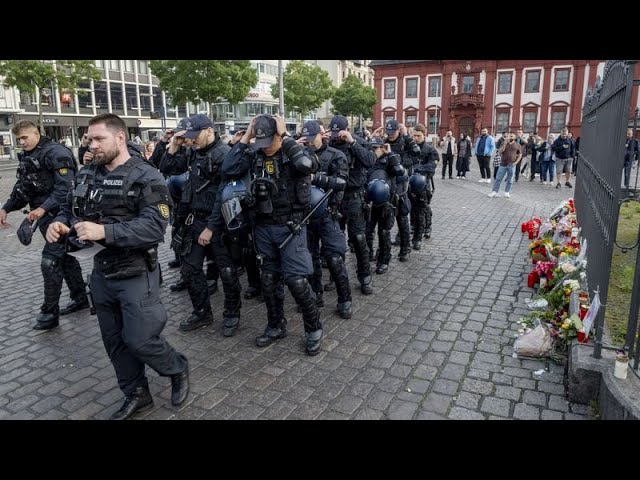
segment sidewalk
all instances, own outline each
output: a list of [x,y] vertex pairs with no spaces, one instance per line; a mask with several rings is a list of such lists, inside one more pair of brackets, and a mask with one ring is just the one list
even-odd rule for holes
[[[533,293],[525,284],[530,262],[526,257],[529,240],[520,230],[520,223],[534,215],[545,216],[561,201],[573,195],[575,189],[557,189],[523,178],[514,186],[511,199],[487,197],[491,184],[478,183],[478,165],[473,158],[469,180],[440,180],[440,170],[435,178],[433,234],[420,251],[411,253],[409,263],[398,263],[396,246],[388,274],[374,276],[374,296],[365,297],[354,287],[353,318],[343,321],[334,312],[335,292],[327,292],[321,315],[326,333],[321,353],[314,357],[305,356],[302,343],[302,319],[288,293],[285,312],[290,328],[289,336],[262,350],[254,346],[254,338],[264,330],[266,316],[264,303],[243,299],[240,331],[232,338],[221,336],[222,294],[213,294],[214,325],[188,333],[179,332],[177,324],[191,313],[187,292],[171,294],[168,286],[177,280],[178,271],[165,268],[171,257],[167,242],[160,247],[164,278],[161,295],[170,317],[164,333],[171,343],[190,358],[192,390],[187,403],[178,410],[170,405],[170,381],[148,370],[155,408],[137,418],[153,419],[540,419],[585,419],[587,407],[568,403],[564,397],[563,368],[550,362],[512,358],[515,322],[526,309],[522,301]],[[20,245],[14,233],[23,215],[16,211],[9,216],[12,228],[0,231],[0,268],[5,294],[0,306],[0,419],[106,419],[119,407],[123,399],[101,340],[96,318],[85,311],[62,317],[60,327],[48,333],[30,329],[43,296],[40,269],[41,236],[36,234],[30,248]],[[0,203],[6,200],[14,181],[12,174],[0,179]],[[355,287],[355,256],[347,253],[351,284]],[[83,274],[89,273],[90,265],[83,261]],[[65,286],[61,305],[69,299]],[[532,372],[547,369],[539,378]]]

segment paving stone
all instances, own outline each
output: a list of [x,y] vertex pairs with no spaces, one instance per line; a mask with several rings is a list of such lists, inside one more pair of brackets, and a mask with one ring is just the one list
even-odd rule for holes
[[[517,402],[520,400],[521,393],[521,389],[513,387],[501,385],[496,385],[495,392],[496,397],[508,399]],[[524,403],[530,403],[524,400],[523,399]]]
[[460,407],[454,406],[449,413],[448,418],[456,420],[484,420],[485,416],[482,414],[475,411]]
[[511,402],[506,399],[494,397],[485,397],[481,404],[480,411],[501,416],[508,417],[510,409]]
[[538,405],[544,407],[546,406],[546,395],[543,393],[529,390],[525,390],[523,396],[522,402],[526,404],[533,405]]
[[517,403],[514,408],[513,418],[525,420],[538,420],[540,417],[540,409],[537,407],[531,405],[527,405],[523,403]]
[[541,419],[544,420],[562,420],[563,418],[563,414],[559,412],[550,410],[543,410],[541,414]]
[[473,410],[477,410],[481,396],[477,394],[466,392],[460,392],[457,396],[455,402],[457,406],[464,407]]
[[433,392],[428,394],[426,398],[422,404],[421,408],[427,411],[431,411],[439,414],[445,416],[453,400],[452,396],[444,395]]

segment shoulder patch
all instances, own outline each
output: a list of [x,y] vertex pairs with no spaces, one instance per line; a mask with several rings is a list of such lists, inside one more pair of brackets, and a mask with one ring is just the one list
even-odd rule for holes
[[68,171],[68,168],[60,168],[59,170],[58,168],[58,173],[63,176],[67,175]]
[[157,205],[158,209],[163,218],[168,219],[169,219],[170,213],[169,207],[166,203],[161,203]]

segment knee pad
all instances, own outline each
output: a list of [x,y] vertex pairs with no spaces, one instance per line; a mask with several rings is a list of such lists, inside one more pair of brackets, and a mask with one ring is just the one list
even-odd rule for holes
[[225,267],[221,269],[219,273],[223,283],[229,283],[233,282],[236,278],[236,270],[230,267]]
[[341,255],[337,253],[331,253],[327,258],[327,263],[329,267],[329,268],[338,270],[342,268],[343,263],[343,259]]
[[286,280],[286,283],[291,292],[293,296],[297,298],[298,296],[303,294],[307,289],[309,285],[307,279],[301,276],[295,276]]
[[43,272],[52,272],[56,269],[60,262],[56,259],[46,257],[42,257],[41,262],[41,268]]
[[267,293],[275,291],[277,283],[279,282],[280,276],[279,274],[275,274],[270,272],[263,271],[261,275],[261,281],[263,290]]

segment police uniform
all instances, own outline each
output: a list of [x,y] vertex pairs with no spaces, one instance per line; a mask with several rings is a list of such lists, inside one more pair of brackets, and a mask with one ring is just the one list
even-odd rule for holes
[[264,347],[287,335],[284,313],[284,291],[280,288],[282,277],[302,312],[305,334],[305,348],[308,355],[319,354],[322,336],[322,326],[317,305],[306,277],[313,273],[311,256],[307,247],[306,225],[302,225],[283,249],[278,248],[292,232],[292,228],[300,223],[309,209],[309,201],[313,161],[304,152],[303,148],[290,137],[284,137],[281,148],[270,158],[260,149],[270,145],[277,130],[275,119],[268,115],[259,115],[255,120],[254,131],[256,136],[255,153],[248,149],[248,145],[241,142],[237,143],[225,160],[223,167],[224,174],[233,178],[242,178],[248,171],[252,172],[255,179],[250,190],[253,198],[255,214],[255,236],[256,250],[262,265],[262,290],[267,309],[268,324],[263,335],[256,338],[257,346]]
[[[27,205],[33,210],[39,207],[45,210],[45,215],[37,221],[40,231],[44,237],[48,227],[58,213],[61,205],[65,200],[73,184],[77,168],[72,152],[67,148],[43,136],[35,149],[29,152],[23,152],[18,155],[19,163],[17,174],[18,179],[9,198],[2,208],[8,213],[22,208]],[[74,257],[67,256],[63,245],[46,243],[42,252],[41,269],[44,280],[44,301],[34,329],[49,329],[58,326],[60,314],[68,313],[88,306],[80,265]],[[67,283],[72,301],[70,305],[60,310],[59,303],[63,280]]]
[[339,132],[348,128],[346,117],[339,115],[332,118],[330,128],[332,135],[329,145],[341,151],[347,158],[349,166],[349,177],[344,194],[341,211],[346,222],[349,240],[355,250],[357,265],[357,274],[362,293],[368,295],[373,293],[371,282],[371,273],[369,261],[369,248],[366,241],[365,198],[365,191],[367,179],[367,171],[375,161],[375,154],[359,144],[357,140],[349,145],[337,137]]
[[[181,204],[188,205],[190,211],[184,223],[189,227],[185,233],[185,242],[182,246],[182,263],[181,274],[186,284],[193,307],[192,315],[181,323],[179,328],[186,332],[212,323],[213,319],[206,276],[203,270],[203,263],[206,256],[213,258],[222,278],[225,295],[225,309],[223,315],[223,334],[232,335],[238,327],[241,303],[240,298],[241,290],[235,269],[223,242],[218,213],[215,218],[211,218],[222,177],[220,169],[224,156],[231,150],[228,145],[220,141],[219,135],[215,134],[214,140],[204,148],[190,150],[190,158],[185,159],[189,170],[189,176],[185,184],[182,194]],[[190,118],[185,137],[194,139],[202,131],[213,126],[212,122],[206,115],[198,114]],[[206,227],[214,232],[210,243],[202,247],[197,240]]]
[[346,243],[345,234],[340,228],[338,219],[339,209],[348,177],[348,165],[346,156],[337,149],[324,145],[314,152],[318,159],[318,170],[314,176],[313,184],[326,191],[330,188],[334,190],[328,201],[328,207],[325,212],[320,218],[311,221],[308,227],[308,237],[309,249],[312,256],[314,271],[311,277],[311,285],[316,295],[317,301],[322,299],[323,291],[320,240],[322,244],[322,255],[325,259],[332,278],[336,286],[338,301],[337,309],[342,318],[350,318],[352,300],[347,268],[345,263]]
[[391,243],[390,232],[394,224],[396,207],[392,204],[391,199],[396,192],[397,186],[396,179],[404,175],[405,171],[401,164],[399,155],[384,153],[368,171],[368,189],[371,190],[373,180],[383,181],[388,185],[389,195],[387,199],[376,201],[369,192],[367,198],[370,202],[370,219],[367,225],[366,239],[370,250],[373,251],[373,240],[376,227],[378,225],[378,250],[376,256],[377,265],[376,274],[383,274],[387,272],[391,257]]
[[425,237],[430,239],[432,224],[432,211],[430,205],[433,194],[432,187],[432,179],[435,173],[437,164],[439,161],[439,155],[436,149],[426,141],[419,145],[420,150],[419,163],[414,166],[414,173],[425,176],[426,184],[424,188],[419,191],[415,191],[410,188],[410,198],[412,206],[411,215],[411,220],[413,227],[413,236],[412,241],[414,249],[419,250],[421,247],[421,239],[424,233]]
[[[408,197],[408,183],[400,182],[396,191],[396,195],[393,199],[393,203],[396,208],[396,221],[398,225],[398,234],[400,246],[398,258],[401,261],[406,261],[411,249],[410,240],[410,236],[409,215],[411,211],[411,203]],[[413,165],[417,163],[420,150],[411,136],[407,135],[399,135],[394,141],[387,140],[391,147],[391,151],[400,156],[402,166],[406,169],[406,181],[412,173]],[[388,134],[397,131],[399,126],[396,120],[392,120],[386,123],[386,130]]]
[[141,406],[152,405],[145,369],[145,363],[162,376],[170,376],[174,387],[184,380],[189,371],[186,357],[174,349],[161,335],[167,320],[167,312],[159,297],[159,270],[157,260],[157,244],[163,240],[169,217],[170,198],[164,179],[153,166],[137,156],[133,156],[124,164],[110,171],[93,163],[80,171],[70,201],[66,203],[58,219],[67,225],[86,220],[104,225],[105,232],[104,249],[95,255],[90,284],[104,345],[115,370],[119,386],[126,396],[125,405],[111,417],[117,419],[127,418]]

